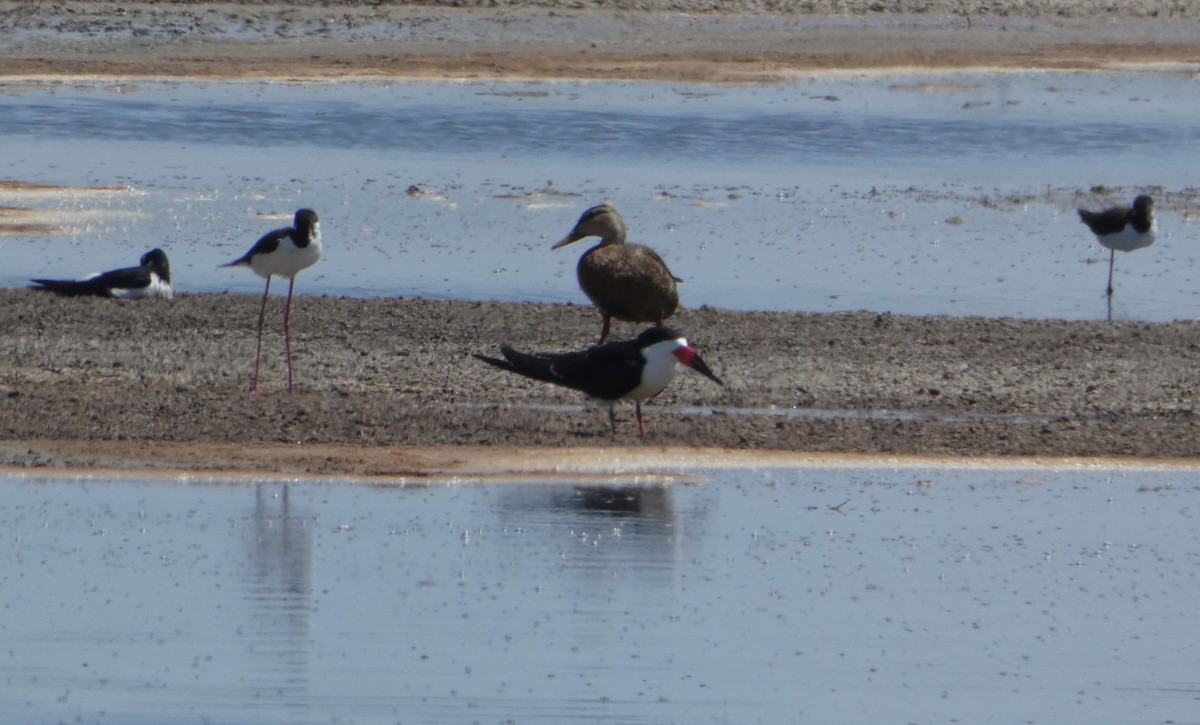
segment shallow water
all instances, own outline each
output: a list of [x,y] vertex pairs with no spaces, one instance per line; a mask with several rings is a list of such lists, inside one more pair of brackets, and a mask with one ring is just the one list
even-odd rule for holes
[[320,484],[205,485],[151,482],[4,479],[6,505],[0,512],[5,615],[0,622],[0,699],[8,719],[27,722],[591,722],[1191,722],[1200,696],[1200,652],[1191,632],[1200,548],[1194,525],[1200,480],[1194,470],[1000,470],[850,468],[710,471],[707,484],[644,487],[550,484],[395,488]]
[[1118,258],[1114,316],[1125,319],[1164,320],[1193,317],[1197,248],[1186,239],[1198,135],[1190,74],[1146,73],[1111,75],[1065,73],[829,76],[782,85],[739,87],[642,83],[341,83],[305,85],[259,83],[13,84],[0,90],[0,139],[9,177],[50,184],[128,187],[111,193],[0,194],[0,205],[29,206],[56,214],[72,235],[0,237],[0,285],[22,287],[30,276],[76,276],[131,263],[153,245],[168,250],[180,291],[259,291],[262,283],[246,270],[217,269],[303,205],[319,210],[325,231],[326,259],[299,279],[302,293],[586,302],[574,280],[574,264],[585,246],[549,251],[588,205],[611,199],[627,219],[633,240],[654,245],[686,282],[681,291],[686,306],[819,311],[864,309],[908,313],[1095,319],[1105,317],[1106,254],[1075,216],[1076,192],[1099,184],[1117,188],[1122,201],[1137,189],[1160,188],[1159,241],[1154,247]]

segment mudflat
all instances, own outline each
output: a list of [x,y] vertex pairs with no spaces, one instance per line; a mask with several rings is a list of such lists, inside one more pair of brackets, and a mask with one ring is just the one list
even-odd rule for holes
[[85,0],[67,4],[0,1],[0,77],[21,78],[52,76],[237,78],[311,80],[358,77],[655,79],[703,82],[771,82],[814,73],[905,68],[940,69],[1112,69],[1134,64],[1194,63],[1200,47],[1191,28],[1200,12],[1196,6],[1171,0],[1134,0],[1117,3],[1096,0],[805,0],[799,3],[764,0],[641,0],[610,3],[597,0],[454,0],[414,2],[367,0],[294,0],[251,2]]
[[[393,475],[441,470],[449,455],[433,463],[379,450],[408,447],[519,448],[531,450],[632,447],[652,451],[689,448],[970,456],[1000,455],[1190,457],[1200,452],[1194,408],[1198,331],[1192,322],[1161,324],[903,316],[871,313],[819,314],[681,310],[672,320],[726,385],[686,372],[646,406],[647,436],[639,440],[631,404],[618,403],[615,435],[604,404],[588,403],[580,394],[497,370],[473,358],[475,353],[495,354],[500,343],[531,351],[582,349],[593,343],[601,326],[597,311],[587,306],[298,296],[292,320],[298,392],[287,395],[281,326],[283,299],[269,300],[261,396],[250,394],[259,299],[241,295],[182,295],[169,302],[63,298],[30,290],[0,291],[0,460],[13,465],[151,465],[201,469]],[[641,328],[631,323],[615,323],[614,338],[632,337]]]

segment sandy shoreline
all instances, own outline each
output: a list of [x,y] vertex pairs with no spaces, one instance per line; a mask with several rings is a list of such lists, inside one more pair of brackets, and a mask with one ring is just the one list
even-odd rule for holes
[[[779,450],[792,452],[940,456],[1072,456],[1190,458],[1198,453],[1193,364],[1198,332],[1194,324],[1103,323],[882,315],[872,313],[804,314],[683,310],[673,320],[727,384],[722,388],[697,375],[684,375],[646,408],[648,437],[638,440],[629,404],[618,408],[618,432],[610,434],[605,407],[587,403],[576,393],[526,381],[490,368],[471,357],[506,342],[528,350],[578,349],[591,343],[597,323],[595,310],[583,306],[381,299],[300,298],[293,318],[299,393],[286,396],[279,330],[267,336],[266,396],[249,396],[257,302],[252,295],[184,295],[166,303],[60,298],[25,290],[0,291],[0,440],[7,441],[0,463],[19,466],[118,465],[356,475],[427,474],[438,466],[413,466],[402,451],[447,446],[504,450],[586,448]],[[637,327],[623,323],[614,334],[631,337]]]
[[1187,6],[1155,0],[1115,4],[1086,0],[1056,0],[1046,3],[897,0],[893,2],[826,0],[798,3],[667,0],[620,4],[543,2],[503,3],[352,3],[318,0],[266,3],[95,1],[70,5],[0,2],[0,78],[15,80],[64,77],[319,80],[354,78],[489,79],[607,79],[709,82],[771,82],[834,71],[894,70],[1041,69],[1109,70],[1140,66],[1194,66],[1200,57],[1200,45],[1187,26],[1200,12]]

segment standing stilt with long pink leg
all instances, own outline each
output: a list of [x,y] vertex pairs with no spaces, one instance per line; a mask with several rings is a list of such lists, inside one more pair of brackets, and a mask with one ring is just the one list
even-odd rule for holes
[[256,351],[253,383],[251,387],[251,392],[255,394],[263,394],[258,383],[261,357],[262,335],[265,317],[265,308],[269,294],[270,278],[268,275],[266,282],[266,286],[263,294],[257,328]]
[[285,329],[285,344],[288,372],[288,391],[291,395],[294,391],[293,382],[293,373],[292,356],[290,338],[290,312],[295,281],[293,277],[289,284],[289,289],[285,307],[284,325]]
[[285,342],[288,372],[288,394],[294,393],[294,378],[290,338],[290,313],[296,275],[301,271],[315,264],[321,257],[321,240],[318,216],[311,209],[301,209],[296,212],[293,226],[272,231],[260,238],[246,255],[224,266],[248,266],[266,280],[259,317],[255,361],[255,369],[251,393],[262,394],[259,384],[259,372],[261,356],[262,334],[265,318],[265,308],[269,293],[271,275],[277,275],[289,278],[289,287],[284,316]]

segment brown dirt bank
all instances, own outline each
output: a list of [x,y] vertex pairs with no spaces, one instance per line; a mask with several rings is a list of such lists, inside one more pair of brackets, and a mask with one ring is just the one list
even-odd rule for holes
[[1131,64],[1194,64],[1200,61],[1200,44],[1186,28],[1200,13],[1190,4],[1165,0],[1012,2],[988,0],[814,0],[803,3],[742,1],[656,0],[610,4],[537,0],[529,2],[346,2],[342,0],[299,0],[265,3],[128,1],[67,3],[0,3],[0,77],[64,76],[330,79],[343,77],[651,79],[673,81],[760,82],[825,71],[912,68],[955,70],[974,68],[1043,69],[1109,69]]
[[[591,343],[599,326],[595,310],[580,306],[379,299],[298,298],[293,321],[299,393],[286,396],[280,327],[282,300],[273,298],[271,331],[265,342],[267,396],[248,395],[258,299],[248,295],[185,295],[166,303],[61,298],[25,290],[0,291],[0,441],[0,462],[16,465],[125,464],[336,473],[393,473],[420,469],[397,452],[381,454],[378,448],[407,446],[680,447],[969,456],[1002,455],[1190,457],[1200,453],[1194,409],[1198,332],[1194,323],[1153,324],[902,317],[869,313],[825,314],[741,313],[709,309],[681,311],[674,320],[728,385],[719,387],[697,375],[685,374],[647,407],[647,438],[638,440],[629,405],[618,407],[618,434],[611,437],[604,407],[584,404],[579,395],[493,370],[470,356],[505,342],[533,350],[580,348]],[[622,323],[614,334],[629,337],[637,328]]]

